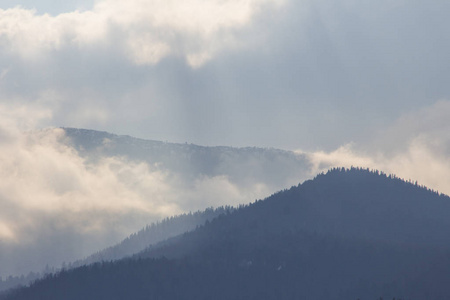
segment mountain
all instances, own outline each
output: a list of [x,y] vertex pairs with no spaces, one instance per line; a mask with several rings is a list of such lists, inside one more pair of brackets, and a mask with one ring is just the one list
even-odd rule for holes
[[[166,218],[161,221],[153,223],[130,235],[115,245],[106,248],[88,256],[88,257],[64,264],[69,269],[98,262],[117,260],[134,254],[143,250],[151,245],[192,230],[210,220],[224,213],[234,211],[234,207],[220,207],[215,209],[210,208],[192,213],[187,213]],[[31,272],[26,275],[18,276],[8,276],[2,281],[0,277],[0,292],[20,286],[25,286],[32,282],[50,274],[58,272],[59,268],[47,266],[42,272]]]
[[146,226],[137,232],[132,234],[117,244],[97,252],[84,259],[75,261],[68,266],[71,268],[81,266],[97,262],[116,260],[132,255],[143,250],[151,245],[156,244],[170,238],[192,230],[202,225],[207,221],[212,220],[222,214],[233,211],[234,207],[220,207],[215,209],[209,208],[203,211],[198,211],[194,213],[188,213],[163,219],[161,222],[157,222]]
[[223,146],[208,147],[185,143],[171,143],[160,141],[140,139],[124,135],[117,135],[100,131],[72,128],[63,128],[69,145],[76,149],[81,156],[94,161],[98,158],[116,156],[125,157],[133,161],[144,161],[155,168],[179,174],[188,181],[202,176],[211,177],[225,175],[233,183],[242,186],[257,182],[267,185],[270,190],[277,190],[295,183],[310,176],[311,164],[305,155],[279,149],[250,147],[239,148]]
[[300,299],[393,299],[450,299],[450,286],[446,283],[450,275],[450,222],[448,216],[450,212],[450,198],[421,186],[379,172],[359,169],[334,169],[299,185],[279,192],[267,198],[225,213],[193,231],[154,245],[132,257],[114,262],[104,262],[64,271],[36,282],[30,287],[11,292],[4,299]]
[[[0,238],[0,289],[18,283],[22,273],[26,278],[30,272],[34,272],[32,278],[39,272],[43,272],[47,265],[50,269],[85,258],[123,240],[127,235],[155,222],[159,222],[168,217],[227,205],[234,206],[261,198],[273,192],[311,177],[312,165],[306,155],[284,150],[250,147],[242,148],[220,146],[209,147],[183,143],[171,143],[141,139],[92,130],[71,128],[49,128],[24,133],[23,152],[13,148],[11,153],[17,153],[18,157],[9,161],[10,170],[4,172],[7,179],[0,194],[0,201],[4,207],[5,218],[0,226],[8,238]],[[130,247],[131,242],[121,246],[130,248],[123,254],[133,253],[143,249]],[[173,234],[183,233],[181,228]],[[141,244],[156,241],[144,240]],[[119,258],[115,255],[104,257]],[[186,230],[196,228],[188,226]]]

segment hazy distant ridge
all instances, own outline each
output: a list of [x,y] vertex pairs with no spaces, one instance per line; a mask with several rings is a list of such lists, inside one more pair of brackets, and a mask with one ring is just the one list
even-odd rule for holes
[[70,128],[64,128],[70,144],[84,156],[93,159],[108,156],[123,156],[136,161],[144,161],[157,168],[182,174],[187,177],[227,175],[232,181],[241,185],[249,182],[261,182],[279,189],[283,186],[288,186],[308,176],[311,165],[304,155],[299,154],[289,151],[271,148],[264,148],[250,147],[240,148],[224,146],[218,146],[210,147],[184,143],[173,143],[151,140],[146,140],[123,135],[117,135],[99,131]]

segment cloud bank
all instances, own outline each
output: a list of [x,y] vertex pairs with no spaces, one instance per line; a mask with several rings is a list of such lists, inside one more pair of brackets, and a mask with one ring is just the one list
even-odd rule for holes
[[11,53],[17,54],[27,60],[37,60],[54,52],[72,47],[81,51],[99,47],[106,47],[122,53],[137,65],[155,64],[168,55],[184,58],[193,67],[200,66],[223,49],[234,48],[241,46],[239,35],[260,11],[282,5],[283,0],[259,0],[241,1],[237,0],[215,1],[192,0],[184,1],[169,0],[165,1],[133,0],[129,1],[105,0],[97,2],[91,10],[64,13],[54,16],[48,14],[38,15],[36,11],[20,8],[0,9],[0,47]]
[[[450,52],[450,42],[442,37],[448,35],[450,2],[437,0],[431,5],[426,1],[372,1],[294,0],[156,1],[122,1],[104,0],[82,9],[52,15],[19,7],[0,9],[0,93],[4,96],[2,101],[19,101],[28,105],[49,94],[55,99],[49,106],[53,116],[39,126],[90,128],[153,139],[209,145],[258,146],[311,150],[323,149],[329,151],[352,141],[364,141],[380,127],[391,123],[407,110],[414,110],[450,96],[450,88],[446,80],[450,75],[445,63]],[[72,8],[78,0],[69,0]]]
[[[227,175],[197,177],[193,180],[185,178],[186,174],[175,173],[141,161],[131,160],[125,157],[107,156],[92,161],[79,155],[76,150],[68,145],[63,129],[28,130],[24,132],[20,129],[34,123],[33,118],[39,119],[48,117],[49,111],[11,106],[0,106],[0,115],[5,117],[0,120],[0,249],[1,276],[26,273],[31,270],[40,271],[48,264],[58,266],[64,261],[72,261],[81,258],[116,242],[147,224],[169,216],[214,206],[246,203],[269,194],[269,189],[262,183],[250,183],[245,187],[229,180]],[[30,120],[25,125],[19,124],[21,119]]]
[[380,133],[378,137],[374,137],[374,141],[368,145],[347,144],[331,152],[320,151],[307,154],[314,166],[313,171],[318,172],[323,171],[331,167],[348,167],[355,166],[381,170],[387,173],[394,174],[406,180],[411,180],[445,194],[450,194],[450,187],[448,179],[450,175],[450,121],[450,101],[441,100],[431,106],[407,113],[401,116],[396,122]]

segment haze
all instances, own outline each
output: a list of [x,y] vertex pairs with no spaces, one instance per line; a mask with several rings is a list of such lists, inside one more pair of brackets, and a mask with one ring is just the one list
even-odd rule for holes
[[[185,211],[226,204],[246,203],[311,177],[331,166],[357,166],[375,168],[413,180],[444,193],[450,194],[450,93],[448,60],[450,51],[450,2],[446,1],[260,0],[186,0],[150,1],[146,0],[50,1],[6,1],[0,3],[0,242],[4,250],[0,255],[3,260],[19,249],[37,248],[36,260],[45,261],[46,245],[72,239],[66,250],[67,260],[86,255],[155,220]],[[186,189],[175,185],[186,175],[158,169],[144,161],[132,161],[123,157],[107,157],[94,163],[83,157],[66,143],[61,126],[101,130],[147,139],[212,146],[217,145],[270,147],[291,150],[308,159],[303,175],[290,178],[276,186],[257,180],[246,186],[230,181],[227,173],[212,177],[194,178],[197,186],[185,200]],[[22,272],[28,268],[15,265],[0,275]]]

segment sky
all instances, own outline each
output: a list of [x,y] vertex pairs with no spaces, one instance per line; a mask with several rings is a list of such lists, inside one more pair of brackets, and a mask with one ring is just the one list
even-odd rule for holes
[[440,101],[448,101],[450,90],[447,80],[450,71],[446,63],[449,51],[448,1],[393,1],[269,0],[183,1],[115,0],[93,1],[20,1],[2,0],[1,5],[0,34],[1,102],[14,107],[31,107],[47,112],[33,127],[61,126],[90,128],[151,139],[194,143],[204,145],[263,146],[295,150],[332,150],[352,142],[365,146],[406,115],[431,107]]
[[[64,210],[93,213],[106,208],[105,203],[91,204],[96,199],[109,196],[93,190],[108,192],[111,186],[122,187],[115,195],[129,195],[134,200],[124,206],[117,202],[117,211],[135,212],[146,193],[162,192],[165,197],[186,191],[173,192],[164,174],[156,173],[144,164],[131,164],[118,158],[90,167],[75,152],[58,142],[60,131],[36,132],[44,128],[65,127],[88,128],[147,139],[204,145],[249,146],[282,148],[307,155],[313,166],[310,176],[329,167],[358,165],[382,170],[450,194],[450,64],[450,34],[450,1],[396,0],[127,0],[57,0],[23,1],[0,0],[0,156],[1,174],[0,195],[2,210],[29,221],[30,229],[40,220],[51,219],[44,227],[54,241],[57,230],[83,232],[80,223],[96,225],[81,218],[72,224],[60,216]],[[9,245],[21,242],[35,231],[19,237],[20,226],[10,217],[0,221],[0,241]],[[213,192],[225,187],[235,191],[240,202],[248,202],[241,191],[224,178],[207,178],[197,184]],[[71,178],[81,178],[82,195],[62,194]],[[134,183],[124,183],[122,173],[132,174],[144,192],[133,194]],[[160,217],[180,210],[167,208],[161,199],[154,208]],[[34,213],[45,200],[48,205]],[[89,235],[89,240],[97,240],[99,235]],[[74,207],[71,197],[79,197]],[[43,174],[53,182],[42,180]],[[122,218],[129,221],[131,213]]]

